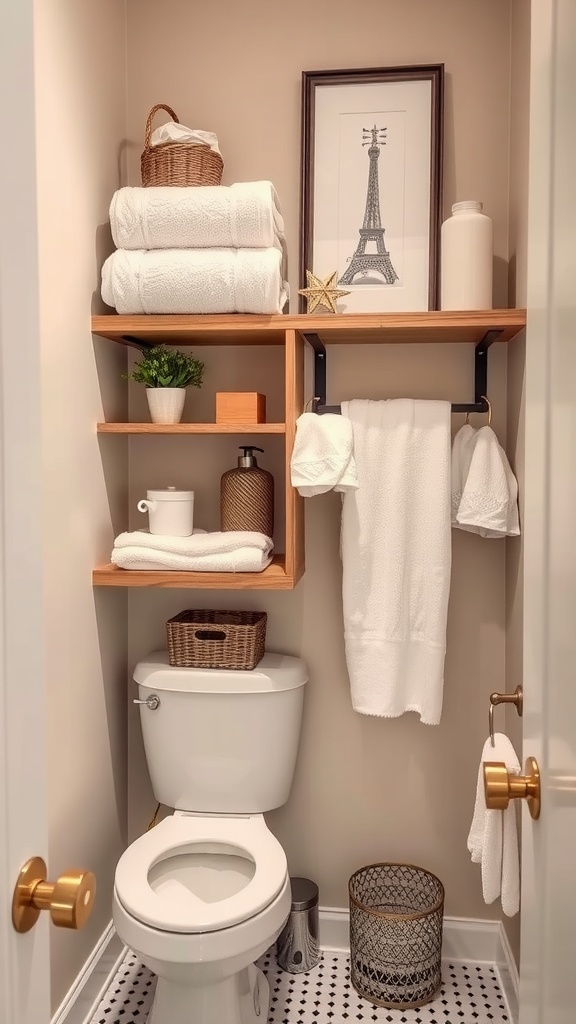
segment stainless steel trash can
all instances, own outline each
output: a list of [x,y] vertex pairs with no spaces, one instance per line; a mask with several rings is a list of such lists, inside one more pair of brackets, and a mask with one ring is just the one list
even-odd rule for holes
[[319,945],[319,913],[318,909],[319,897],[318,885],[309,879],[300,877],[291,877],[292,900],[290,916],[277,941],[277,962],[282,969],[293,974],[309,971],[319,963],[321,956]]

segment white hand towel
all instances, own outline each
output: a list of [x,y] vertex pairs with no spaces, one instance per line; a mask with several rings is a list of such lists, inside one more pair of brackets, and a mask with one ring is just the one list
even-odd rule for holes
[[485,426],[476,431],[466,425],[455,437],[453,446],[452,517],[453,526],[492,539],[519,535],[518,498],[518,486],[509,464],[507,457],[491,427]]
[[468,475],[474,442],[477,432],[471,425],[465,424],[456,434],[452,444],[451,467],[451,522],[454,527],[458,525],[457,516],[462,496],[462,492]]
[[270,181],[236,183],[230,186],[173,187],[161,186],[153,188],[123,187],[115,193],[110,204],[110,221],[113,239],[117,249],[218,248],[281,248],[284,243],[284,224],[276,191]]
[[273,541],[263,534],[246,531],[233,531],[221,533],[195,533],[190,537],[179,537],[152,535],[146,530],[120,534],[116,539],[111,558],[112,563],[124,569],[214,572],[260,572],[268,566],[272,559]]
[[441,716],[451,558],[450,513],[450,404],[446,402],[395,400],[384,402],[356,401],[342,404],[342,413],[352,421],[359,489],[344,495],[342,523],[343,596],[346,655],[354,709],[364,714],[394,717],[416,710],[425,724],[438,724]]
[[174,142],[180,143],[187,142],[197,143],[209,146],[209,148],[220,155],[218,140],[215,133],[197,129],[191,129],[180,123],[171,121],[166,123],[155,129],[151,136],[150,143],[151,147],[153,147],[167,143]]
[[291,481],[302,496],[309,497],[324,493],[332,489],[343,492],[359,488],[353,450],[353,434],[351,422],[344,416],[328,414],[303,413],[296,422],[296,435],[291,460]]
[[467,843],[473,863],[481,864],[483,896],[486,903],[491,904],[500,896],[504,913],[508,916],[514,916],[519,911],[519,854],[515,806],[513,800],[505,811],[489,810],[485,802],[483,764],[494,761],[505,763],[508,771],[518,775],[520,771],[520,764],[508,736],[496,732],[494,748],[488,738],[484,746],[478,772],[474,812]]
[[288,298],[288,286],[283,279],[283,255],[278,249],[221,249],[206,249],[118,250],[106,260],[102,269],[102,299],[122,314],[203,314],[247,313],[280,314]]

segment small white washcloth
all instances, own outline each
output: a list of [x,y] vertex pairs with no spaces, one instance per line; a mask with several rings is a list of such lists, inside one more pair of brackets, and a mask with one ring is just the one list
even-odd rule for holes
[[358,481],[353,449],[353,433],[351,421],[343,416],[332,414],[303,413],[296,422],[296,435],[291,460],[291,478],[292,486],[296,487],[301,495],[307,497],[318,495],[333,489],[344,493],[358,488]]
[[170,187],[160,186],[152,188],[136,187],[123,187],[114,194],[110,207],[110,224],[115,247],[129,250],[179,248],[282,248],[284,244],[284,224],[276,191],[270,181],[236,183],[229,186]]
[[342,404],[343,415],[351,419],[359,488],[344,495],[342,522],[343,597],[346,655],[353,705],[359,713],[395,718],[409,711],[418,712],[424,724],[438,724],[441,716],[451,558],[450,512],[450,406],[449,402],[404,400],[379,401],[354,401]]
[[283,254],[277,249],[216,249],[117,250],[106,260],[102,269],[102,298],[106,304],[115,308],[121,314],[204,314],[249,313],[274,314],[281,313],[288,297],[288,286],[284,279]]
[[151,534],[147,531],[124,532],[116,538],[111,558],[112,563],[124,569],[214,572],[259,572],[266,568],[272,560],[273,541],[268,537],[258,532],[240,531],[205,533],[195,533],[188,537],[176,537]]
[[452,525],[456,528],[475,533],[485,538],[495,539],[510,536],[518,536],[520,532],[518,510],[518,486],[509,464],[507,457],[491,427],[485,426],[477,430],[465,424],[454,438],[452,454]]
[[518,913],[520,901],[519,852],[515,804],[512,800],[505,811],[487,809],[485,801],[483,768],[484,762],[503,762],[511,773],[520,774],[520,764],[509,738],[501,733],[495,733],[495,747],[488,738],[484,746],[478,772],[476,795],[473,818],[467,842],[472,861],[481,865],[483,897],[486,904],[491,904],[500,896],[503,912],[510,917]]

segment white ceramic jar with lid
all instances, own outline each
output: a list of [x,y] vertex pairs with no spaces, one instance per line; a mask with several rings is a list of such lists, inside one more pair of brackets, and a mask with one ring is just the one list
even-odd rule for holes
[[452,205],[452,216],[443,223],[441,231],[441,310],[492,309],[493,258],[493,221],[482,212],[483,204],[478,201],[463,201]]
[[194,491],[177,490],[174,486],[170,486],[165,489],[147,490],[147,498],[138,502],[138,510],[143,513],[148,512],[150,533],[155,535],[176,536],[181,537],[192,536],[193,529]]

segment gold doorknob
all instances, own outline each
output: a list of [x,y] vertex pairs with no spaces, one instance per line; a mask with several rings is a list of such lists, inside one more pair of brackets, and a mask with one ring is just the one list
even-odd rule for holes
[[539,767],[535,758],[528,757],[525,764],[525,776],[508,773],[505,763],[495,762],[485,762],[483,766],[485,797],[487,808],[504,810],[508,807],[510,800],[518,798],[526,800],[531,817],[535,820],[539,818],[541,805],[541,791]]
[[49,910],[52,922],[59,927],[78,929],[84,925],[91,913],[96,893],[96,880],[93,872],[76,869],[67,869],[54,884],[46,881],[47,870],[45,862],[39,857],[33,857],[22,866],[13,894],[12,909],[12,922],[16,931],[22,933],[29,931],[37,921],[41,910]]

